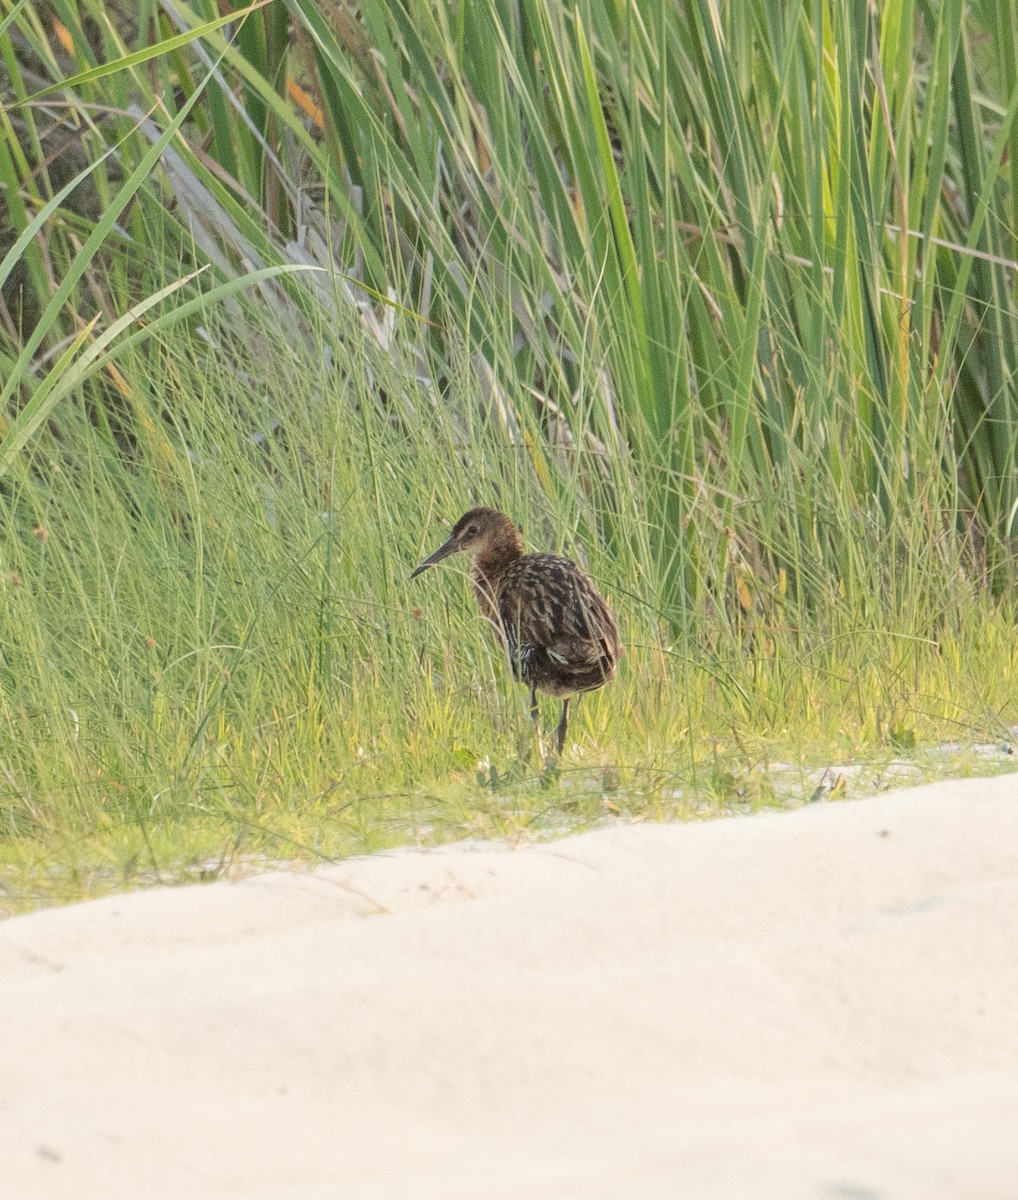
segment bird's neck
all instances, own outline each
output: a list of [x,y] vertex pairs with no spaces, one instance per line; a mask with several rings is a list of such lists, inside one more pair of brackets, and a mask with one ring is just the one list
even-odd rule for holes
[[483,554],[478,554],[474,562],[471,574],[474,590],[482,609],[497,608],[497,596],[501,580],[505,573],[523,554],[522,545],[514,545],[507,542],[486,548]]
[[475,558],[472,574],[475,581],[488,583],[492,588],[496,587],[502,576],[522,555],[522,546],[505,542],[487,548]]

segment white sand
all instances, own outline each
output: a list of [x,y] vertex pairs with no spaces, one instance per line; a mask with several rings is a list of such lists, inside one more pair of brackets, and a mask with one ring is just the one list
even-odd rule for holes
[[1014,1200],[1018,1195],[1018,776],[940,784],[855,802],[693,825],[620,827],[516,851],[494,847],[377,856],[309,874],[276,873],[214,886],[155,890],[12,919],[0,925],[0,1195],[14,1200],[216,1198],[359,1200],[654,1200]]

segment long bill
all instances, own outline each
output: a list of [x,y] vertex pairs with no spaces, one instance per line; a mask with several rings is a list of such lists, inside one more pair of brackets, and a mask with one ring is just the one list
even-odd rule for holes
[[439,562],[451,554],[457,551],[459,547],[454,538],[450,538],[432,554],[413,570],[410,577],[412,579]]

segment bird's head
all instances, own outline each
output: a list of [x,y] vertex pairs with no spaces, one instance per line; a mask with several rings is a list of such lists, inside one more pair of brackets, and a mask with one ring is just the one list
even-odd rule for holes
[[494,509],[483,507],[470,510],[457,521],[448,540],[418,566],[411,574],[413,578],[450,555],[463,552],[483,561],[495,558],[516,558],[523,552],[523,545],[519,530],[508,517]]

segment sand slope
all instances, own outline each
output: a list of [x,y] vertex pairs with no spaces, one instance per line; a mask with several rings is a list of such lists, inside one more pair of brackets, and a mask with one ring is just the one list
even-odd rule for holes
[[655,1200],[1014,1200],[1018,1195],[1018,776],[936,785],[855,802],[693,825],[618,827],[520,851],[491,847],[379,856],[301,876],[282,872],[208,887],[164,889],[29,915],[0,923],[0,1194],[19,1200],[218,1197],[420,1200]]

